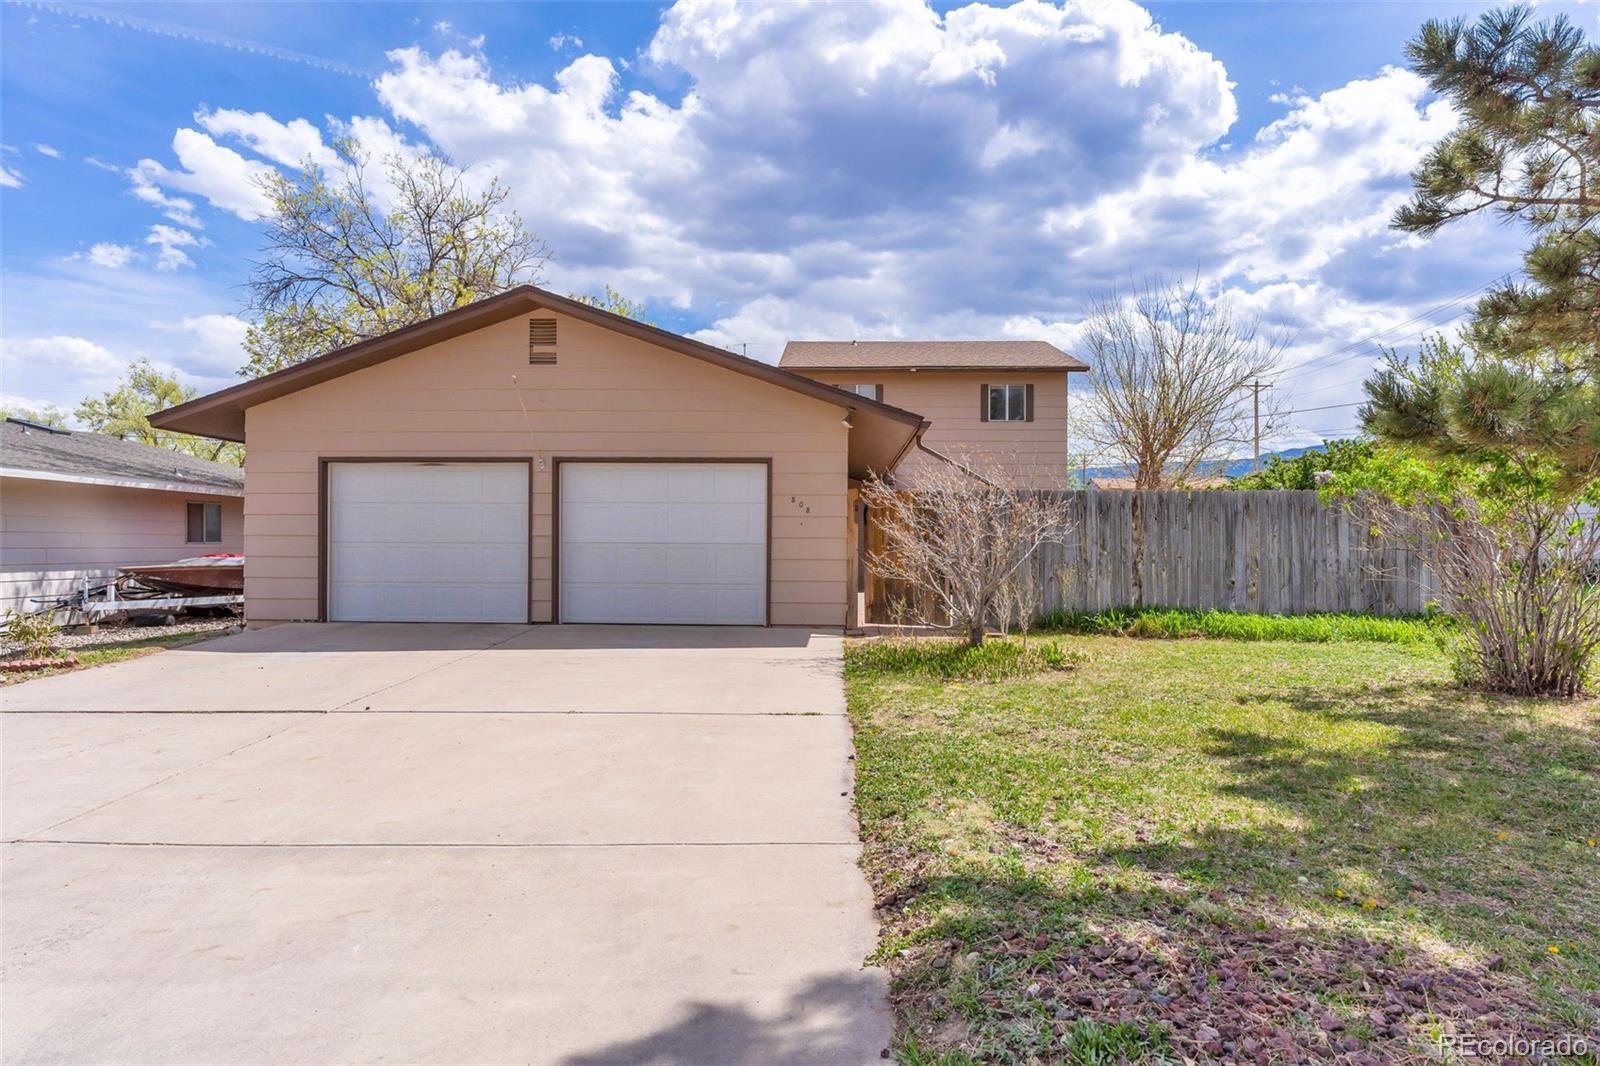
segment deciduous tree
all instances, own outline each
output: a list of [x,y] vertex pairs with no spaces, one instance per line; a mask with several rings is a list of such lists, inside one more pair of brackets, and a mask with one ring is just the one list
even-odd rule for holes
[[[1160,489],[1191,480],[1209,465],[1231,457],[1251,442],[1257,425],[1247,385],[1271,372],[1281,355],[1283,340],[1266,336],[1256,318],[1236,312],[1227,302],[1209,299],[1196,281],[1152,278],[1137,284],[1130,293],[1114,293],[1093,304],[1079,346],[1091,368],[1093,389],[1076,424],[1104,456],[1133,468],[1137,489]],[[1279,406],[1270,396],[1262,398],[1260,433],[1266,436],[1280,423]]]
[[243,447],[236,443],[170,432],[154,428],[148,420],[151,414],[194,398],[197,390],[182,385],[175,376],[161,372],[145,358],[130,364],[126,377],[113,388],[100,396],[85,399],[76,410],[77,419],[93,431],[210,460],[240,465],[243,461]]
[[268,173],[261,182],[272,209],[267,218],[263,253],[248,282],[249,309],[255,319],[244,342],[249,359],[241,374],[255,376],[290,366],[312,356],[409,325],[539,277],[550,252],[508,206],[509,190],[496,178],[477,184],[461,169],[437,156],[390,155],[376,175],[363,148],[349,140],[336,146],[341,162],[332,172],[308,160],[297,174]]

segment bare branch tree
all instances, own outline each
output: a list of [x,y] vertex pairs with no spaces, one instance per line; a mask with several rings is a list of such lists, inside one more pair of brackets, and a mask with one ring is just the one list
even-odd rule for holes
[[[983,643],[986,623],[1003,600],[1009,612],[1018,587],[1017,574],[1044,544],[1063,542],[1069,530],[1069,505],[1064,494],[1022,489],[1004,465],[961,455],[952,463],[930,464],[915,471],[905,485],[892,485],[872,476],[862,487],[862,497],[885,536],[884,548],[867,556],[867,566],[886,580],[905,582],[922,594],[918,599],[935,607],[917,622],[962,630],[971,645]],[[1031,602],[1020,609],[1035,610]]]
[[262,234],[264,247],[247,284],[249,310],[255,317],[244,342],[250,360],[240,373],[256,377],[318,354],[385,333],[539,278],[550,251],[510,207],[510,191],[497,177],[471,182],[467,172],[438,156],[389,155],[376,175],[358,142],[338,142],[339,164],[328,171],[309,158],[295,175],[268,172],[259,183],[271,206]]
[[1600,647],[1600,587],[1595,570],[1600,563],[1600,520],[1573,503],[1519,497],[1505,512],[1492,515],[1471,499],[1450,505],[1420,502],[1405,504],[1370,495],[1379,532],[1419,553],[1435,575],[1450,611],[1459,616],[1468,643],[1463,681],[1494,691],[1526,696],[1576,696],[1585,690],[1589,666]]
[[[1257,318],[1236,313],[1226,300],[1209,300],[1196,280],[1150,278],[1136,284],[1130,293],[1113,293],[1092,304],[1081,348],[1092,368],[1093,391],[1086,400],[1079,430],[1104,454],[1134,468],[1137,489],[1165,488],[1190,480],[1207,465],[1232,457],[1252,439],[1255,419],[1246,385],[1275,368],[1285,340],[1264,335]],[[1263,395],[1261,433],[1263,437],[1282,423],[1280,402]]]

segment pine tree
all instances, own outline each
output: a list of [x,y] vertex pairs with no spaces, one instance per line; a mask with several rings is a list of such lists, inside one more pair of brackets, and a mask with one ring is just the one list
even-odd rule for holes
[[1408,370],[1393,365],[1368,382],[1365,427],[1380,438],[1454,456],[1513,451],[1552,462],[1568,489],[1585,485],[1600,469],[1600,239],[1593,226],[1600,213],[1600,53],[1564,16],[1536,24],[1527,6],[1491,11],[1470,25],[1463,19],[1429,21],[1407,46],[1412,68],[1461,113],[1462,123],[1432,150],[1412,175],[1415,196],[1397,212],[1392,224],[1404,232],[1427,236],[1460,219],[1488,211],[1529,226],[1535,238],[1524,259],[1525,279],[1497,287],[1481,300],[1459,347],[1447,345]]

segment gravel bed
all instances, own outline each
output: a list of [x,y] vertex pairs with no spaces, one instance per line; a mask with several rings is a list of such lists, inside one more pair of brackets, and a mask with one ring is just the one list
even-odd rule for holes
[[[132,642],[195,633],[221,633],[240,627],[240,622],[236,617],[181,619],[171,626],[134,626],[123,623],[103,624],[97,633],[80,632],[76,633],[62,632],[55,637],[52,643],[58,649],[83,650]],[[22,652],[22,646],[0,636],[0,656],[10,656]]]

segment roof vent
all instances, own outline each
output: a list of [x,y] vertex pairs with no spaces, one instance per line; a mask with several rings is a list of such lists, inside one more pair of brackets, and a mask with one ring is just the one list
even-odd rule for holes
[[53,426],[14,416],[7,416],[4,421],[22,426],[27,430],[36,430],[59,435],[70,435],[71,431],[65,428]]
[[530,318],[529,323],[529,342],[528,361],[530,365],[554,365],[557,361],[556,347],[557,339],[557,321],[553,319]]

